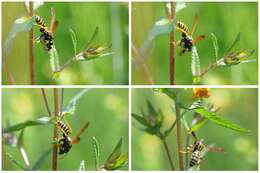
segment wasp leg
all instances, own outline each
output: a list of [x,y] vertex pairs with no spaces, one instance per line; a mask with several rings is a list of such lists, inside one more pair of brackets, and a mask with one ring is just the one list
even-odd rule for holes
[[33,38],[33,43],[35,44],[36,43],[40,43],[40,37],[36,37],[38,38]]

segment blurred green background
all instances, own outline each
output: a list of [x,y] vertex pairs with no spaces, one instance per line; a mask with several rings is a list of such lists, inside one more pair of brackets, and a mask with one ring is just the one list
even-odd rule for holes
[[[245,49],[254,49],[256,52],[249,59],[258,59],[258,8],[256,2],[191,2],[185,3],[187,7],[177,13],[176,19],[183,22],[191,29],[195,14],[197,13],[199,17],[198,25],[194,34],[193,37],[203,34],[207,38],[197,44],[197,48],[200,58],[201,66],[201,70],[203,70],[210,64],[214,62],[215,58],[214,50],[210,36],[211,32],[215,34],[218,40],[219,50],[219,56],[222,57],[235,39],[236,35],[241,31],[241,39],[238,47]],[[165,3],[153,2],[154,3],[138,2],[134,2],[132,5],[132,42],[138,49],[142,45],[155,22],[159,20],[161,17],[165,17]],[[257,61],[252,63],[241,64],[228,68],[219,67],[211,71],[202,78],[202,84],[258,84],[258,65]],[[155,84],[169,84],[169,35],[161,35],[156,38],[151,45],[148,52],[144,56],[147,60],[146,62],[148,66]],[[186,54],[181,57],[178,55],[179,49],[175,49],[175,57],[176,61],[175,70],[175,74],[176,84],[192,84],[191,63],[191,54]],[[139,68],[132,64],[132,75],[134,84],[147,84],[147,77],[143,72],[141,66]],[[175,41],[179,40],[181,36],[180,32],[175,32]]]
[[[85,3],[75,2],[71,3],[63,2],[47,2],[34,12],[43,18],[49,27],[51,16],[51,8],[56,9],[56,18],[60,22],[54,37],[55,45],[60,57],[60,64],[63,64],[73,56],[73,47],[69,30],[71,28],[75,31],[78,42],[78,51],[82,50],[98,25],[99,33],[95,43],[107,45],[112,44],[113,55],[102,57],[93,61],[85,62],[78,62],[67,68],[62,72],[60,78],[57,82],[59,84],[128,84],[128,3],[105,2],[89,3]],[[18,33],[14,41],[11,53],[4,57],[9,65],[10,71],[12,72],[17,84],[29,84],[28,48],[28,33]],[[2,45],[3,45],[14,22],[17,18],[26,14],[24,3],[10,2],[4,2],[2,5]],[[42,45],[39,43],[35,45],[35,58],[36,80],[36,84],[50,84],[51,72],[48,52],[42,49]],[[35,26],[35,37],[40,36],[39,28]],[[3,71],[3,83],[8,85],[6,75]]]
[[[101,159],[100,163],[104,163],[121,137],[123,137],[123,153],[128,152],[128,89],[92,89],[85,94],[78,102],[76,111],[74,116],[65,117],[70,124],[73,131],[71,136],[73,137],[82,126],[88,121],[90,122],[89,128],[81,135],[81,139],[79,143],[74,145],[67,155],[58,160],[58,170],[78,170],[79,166],[81,160],[85,160],[85,165],[87,170],[94,170],[94,154],[91,137],[95,136],[100,144]],[[7,126],[7,120],[12,125],[23,122],[27,120],[34,120],[43,116],[48,116],[43,100],[40,89],[3,89],[3,111],[2,126],[3,128]],[[53,130],[53,125],[49,125],[45,126],[27,127],[24,132],[24,146],[32,166],[39,158],[39,157],[51,147]],[[2,170],[19,170],[19,168],[11,162],[7,157],[3,157],[3,161]],[[5,151],[12,155],[22,163],[23,163],[21,156],[17,148],[12,147],[5,145]],[[82,89],[65,89],[65,106],[73,96]],[[53,110],[53,89],[46,89],[47,96],[52,112]],[[40,169],[42,170],[51,170],[51,153]],[[128,170],[128,166],[123,166],[122,170]],[[18,131],[14,135],[19,136]]]
[[[222,127],[210,122],[206,123],[196,134],[199,139],[204,139],[204,144],[215,144],[216,147],[223,147],[227,153],[222,153],[208,152],[205,157],[201,165],[201,170],[258,170],[258,94],[257,89],[241,89],[235,88],[233,89],[211,89],[211,97],[205,100],[205,101],[213,103],[217,107],[221,107],[219,114],[224,118],[243,127],[251,130],[251,133],[241,133]],[[158,137],[150,135],[138,129],[144,128],[137,121],[132,118],[132,170],[170,170],[170,166],[164,149],[162,144]],[[159,93],[155,93],[150,89],[132,89],[132,113],[140,114],[141,116],[140,108],[143,108],[146,113],[147,111],[146,100],[152,101],[153,106],[158,110],[160,107],[165,117],[163,128],[164,130],[168,129],[175,120],[175,113],[172,112],[173,101],[166,95]],[[176,167],[179,168],[177,153],[176,130],[175,128],[166,139],[172,157]],[[190,105],[192,102],[192,89],[188,89],[182,93],[182,97],[186,106]],[[184,116],[188,119],[193,118],[191,113]],[[183,141],[185,141],[185,137],[183,132]]]

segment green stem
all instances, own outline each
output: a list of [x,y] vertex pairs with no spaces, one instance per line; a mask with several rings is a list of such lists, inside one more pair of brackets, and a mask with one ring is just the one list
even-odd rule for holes
[[[56,88],[52,89],[54,90],[54,112],[56,120],[57,120],[57,119],[59,115],[58,99],[58,89]],[[52,160],[52,170],[57,170],[57,154],[58,148],[57,144],[53,144]],[[53,141],[56,141],[58,137],[58,132],[56,123],[55,125],[54,123],[53,139]]]
[[217,66],[217,62],[215,62],[211,64],[200,74],[200,77],[202,77],[212,69],[216,68]]
[[[183,151],[182,148],[182,136],[181,125],[181,121],[177,121],[177,138],[178,150],[179,166],[180,170],[184,170],[183,156],[182,151]],[[181,118],[180,117],[180,109],[176,102],[175,102],[176,118],[177,119]]]
[[167,156],[171,167],[171,170],[175,170],[175,168],[173,164],[173,163],[169,150],[168,146],[164,137],[162,140]]

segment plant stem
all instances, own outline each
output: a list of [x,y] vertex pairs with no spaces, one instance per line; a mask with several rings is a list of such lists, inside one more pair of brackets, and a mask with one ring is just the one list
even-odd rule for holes
[[44,88],[41,88],[42,95],[44,100],[45,106],[47,110],[49,117],[53,116],[51,114],[51,113],[48,102]]
[[140,52],[135,46],[132,42],[132,46],[131,44],[133,52],[136,56],[138,58],[136,58],[139,63],[142,64],[145,76],[147,77],[148,82],[150,85],[154,85],[154,82],[152,76],[148,67],[145,62],[143,57]]
[[168,146],[164,137],[162,140],[167,156],[171,167],[171,170],[175,170],[175,168],[173,164],[173,163],[169,150]]
[[[189,131],[187,131],[186,140],[186,149],[187,151],[187,149],[189,146],[190,139],[190,135]],[[186,171],[188,169],[189,165],[189,153],[186,151],[185,157],[186,157]]]
[[217,62],[215,62],[211,64],[200,74],[200,77],[202,77],[208,72],[212,69],[215,69],[213,68],[217,67]]
[[[179,166],[180,170],[184,170],[183,156],[182,151],[183,151],[182,148],[182,138],[181,123],[180,121],[177,121],[177,136],[178,150]],[[176,119],[178,120],[180,116],[180,109],[175,100]]]
[[[175,65],[174,50],[174,29],[170,34],[170,46],[169,61],[169,66],[170,64],[169,70],[170,68],[169,72],[170,74],[169,73],[170,79],[170,85],[174,85],[175,83],[175,72],[174,74],[175,69]],[[171,9],[170,20],[174,20],[175,16],[175,2],[171,2]]]
[[63,116],[62,115],[64,104],[64,88],[62,88],[61,94],[61,98],[60,111],[59,116]]
[[[34,40],[33,35],[33,28],[32,28],[29,33],[29,67],[30,77],[30,81],[31,85],[34,85],[35,83],[35,75],[34,60],[34,51],[33,38]],[[29,10],[28,14],[31,18],[34,14],[33,5],[33,2],[29,2]]]
[[[57,119],[59,115],[58,100],[58,89],[56,88],[52,89],[54,90],[54,108],[55,118],[57,121]],[[57,170],[57,152],[58,148],[57,144],[53,144],[52,162],[52,170]],[[56,141],[58,137],[58,133],[57,126],[55,123],[54,127],[53,136],[53,141]]]

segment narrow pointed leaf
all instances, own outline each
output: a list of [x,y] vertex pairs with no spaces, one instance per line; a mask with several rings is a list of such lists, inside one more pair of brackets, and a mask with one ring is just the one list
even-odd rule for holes
[[52,48],[49,52],[50,60],[50,64],[52,72],[54,73],[60,70],[59,57],[58,53],[54,45],[53,46]]
[[29,120],[22,123],[19,123],[6,128],[3,131],[4,133],[16,131],[21,130],[27,127],[32,126],[44,125],[48,125],[52,123],[52,119],[48,117],[42,117],[36,120]]
[[4,52],[5,54],[9,54],[10,53],[13,41],[13,40],[19,32],[25,32],[31,30],[33,26],[33,21],[34,17],[30,18],[26,16],[24,16],[22,17],[17,19],[14,23],[8,35],[6,41],[5,39],[4,48]]
[[68,104],[63,112],[63,115],[67,114],[74,115],[74,114],[76,110],[76,105],[78,100],[86,93],[92,89],[88,88],[85,88],[87,89],[84,89],[79,92],[70,100],[69,104]]
[[184,2],[176,2],[176,6],[175,11],[177,13],[184,9],[185,7],[186,9],[186,3]]
[[128,153],[121,155],[117,160],[109,165],[105,165],[105,169],[108,170],[117,170],[122,167],[126,165],[128,162]]
[[116,146],[113,150],[112,152],[107,159],[105,163],[105,168],[107,164],[108,165],[109,165],[114,162],[120,157],[121,153],[123,138],[121,137]]
[[234,41],[231,45],[230,48],[226,51],[229,52],[234,48],[234,47],[240,40],[240,32],[239,32],[236,37]]
[[13,163],[17,166],[23,170],[27,170],[27,169],[24,165],[14,158],[11,154],[7,153],[6,154],[6,155],[12,162]]
[[190,130],[194,132],[198,130],[204,125],[205,125],[205,123],[209,120],[205,118],[206,119],[203,119],[192,126]]
[[146,122],[145,118],[142,117],[134,113],[132,113],[132,117],[137,121],[143,125],[145,126],[149,126],[150,125]]
[[71,38],[72,40],[72,42],[74,50],[74,55],[78,54],[77,53],[77,38],[75,33],[73,29],[69,29]]
[[85,165],[85,161],[83,160],[81,160],[80,165],[78,171],[86,171]]
[[218,42],[216,37],[213,32],[212,34],[211,32],[211,37],[214,49],[215,53],[215,58],[217,62],[218,56],[218,49],[219,51]]
[[196,84],[200,82],[200,77],[199,77],[201,72],[200,69],[200,60],[197,50],[195,46],[192,47],[192,51],[191,56],[192,54],[191,63],[191,67],[193,79],[193,83]]
[[217,113],[210,112],[207,110],[203,108],[198,108],[193,110],[198,113],[202,116],[210,120],[210,121],[215,123],[216,124],[224,127],[227,128],[237,131],[242,132],[249,132],[251,131],[245,128],[240,127],[240,126],[229,121],[225,119],[224,119],[216,114]]
[[99,143],[95,137],[92,137],[92,142],[94,150],[95,158],[95,165],[96,171],[98,169],[100,162],[100,156]]

